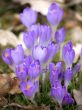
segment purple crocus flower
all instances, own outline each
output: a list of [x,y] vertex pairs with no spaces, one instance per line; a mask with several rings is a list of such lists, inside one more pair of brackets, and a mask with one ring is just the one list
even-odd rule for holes
[[34,59],[39,60],[42,64],[45,60],[47,55],[47,48],[46,47],[38,46],[40,45],[36,46],[35,46],[33,50],[33,55]]
[[47,57],[48,59],[52,59],[59,50],[60,46],[59,44],[54,44],[54,42],[52,42],[48,45],[47,49],[48,47],[48,55],[47,53],[48,56]]
[[34,31],[30,31],[28,32],[24,32],[24,34],[23,39],[25,44],[28,49],[33,48],[35,40],[35,36],[36,38]]
[[28,69],[33,60],[33,58],[30,54],[28,57],[27,55],[24,59],[24,62],[26,65]]
[[71,66],[73,62],[75,55],[75,53],[72,47],[72,42],[70,41],[71,42],[67,42],[67,44],[63,47],[63,51],[62,52],[63,58],[65,62],[68,66]]
[[35,11],[30,8],[26,8],[22,11],[24,12],[20,14],[20,19],[23,24],[27,27],[28,27],[35,23],[37,19],[37,15],[36,11]]
[[47,15],[47,18],[49,22],[53,25],[58,25],[60,21],[61,21],[64,14],[63,10],[55,3],[52,3],[50,7],[49,8]]
[[75,65],[73,69],[73,75],[79,72],[81,65],[79,63]]
[[71,68],[67,68],[65,74],[65,87],[67,88],[73,76],[73,72]]
[[22,45],[18,45],[16,48],[16,49],[11,50],[11,56],[14,63],[14,64],[18,65],[18,64],[22,63],[22,62],[24,59],[24,51],[22,47]]
[[2,58],[6,64],[11,65],[12,63],[11,50],[13,49],[9,48],[5,50],[2,55]]
[[59,69],[59,72],[63,71],[62,70],[62,62],[58,62],[55,66],[55,64],[51,62],[49,65],[49,68],[50,72],[55,71],[57,69]]
[[70,104],[74,104],[74,100],[69,93],[66,93],[63,99],[63,100],[62,104],[65,105]]
[[40,24],[34,24],[36,25],[32,25],[30,28],[30,31],[32,31],[36,34],[35,35],[37,39],[39,37],[40,29]]
[[62,62],[59,62],[55,65],[54,63],[50,63],[49,67],[50,73],[50,81],[52,85],[53,85],[56,80],[59,80],[61,72],[62,72]]
[[41,45],[46,45],[46,43],[47,43],[51,40],[52,32],[50,27],[46,25],[41,25],[40,27],[39,38],[40,36],[40,41]]
[[28,69],[28,75],[31,79],[35,79],[35,78],[39,77],[39,76],[41,73],[41,66],[39,60],[34,60],[30,65]]
[[51,95],[55,100],[56,98],[56,102],[57,100],[60,105],[61,105],[66,91],[64,86],[63,88],[61,84],[58,80],[54,82],[54,86],[52,86],[51,91]]
[[55,37],[57,43],[62,43],[65,39],[66,35],[65,28],[63,26],[62,28],[57,31],[56,30]]
[[35,81],[34,83],[30,80],[27,81],[29,82],[21,82],[20,84],[20,88],[21,90],[27,98],[32,99],[33,99],[36,92],[38,92],[38,88],[39,84],[38,86],[38,81]]
[[56,66],[59,70],[61,73],[63,69],[63,64],[60,60],[59,62],[57,62]]
[[52,86],[57,79],[58,81],[59,70],[56,68],[53,72],[53,69],[51,73],[50,71],[50,80]]
[[25,80],[27,78],[28,72],[27,65],[26,67],[25,63],[21,63],[23,64],[20,64],[16,66],[16,71],[15,69],[17,77],[21,80]]

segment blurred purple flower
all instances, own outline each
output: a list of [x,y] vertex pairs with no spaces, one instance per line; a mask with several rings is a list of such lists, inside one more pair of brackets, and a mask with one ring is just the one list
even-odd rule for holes
[[79,63],[75,65],[73,69],[73,75],[79,72],[81,65]]
[[37,13],[33,10],[30,8],[26,8],[22,11],[24,12],[20,14],[20,19],[23,24],[27,27],[28,27],[35,23],[37,19]]
[[54,63],[50,63],[49,67],[50,73],[50,79],[51,85],[53,85],[55,81],[60,79],[60,78],[59,74],[60,75],[62,71],[62,62],[59,62],[55,65]]
[[65,87],[67,88],[73,76],[73,73],[72,69],[68,68],[67,67],[65,74]]
[[12,62],[11,51],[13,49],[9,48],[5,50],[2,55],[2,59],[3,59],[5,63],[10,65],[14,62]]
[[74,104],[74,100],[69,93],[66,93],[63,99],[63,103],[62,101],[63,105],[71,104]]
[[18,65],[19,64],[23,62],[24,58],[24,49],[23,51],[22,45],[18,45],[15,49],[11,50],[11,56],[13,60],[14,64]]
[[39,60],[42,64],[45,60],[47,55],[47,48],[46,47],[38,46],[40,45],[36,46],[35,46],[33,50],[33,55],[34,59]]
[[57,69],[56,68],[53,72],[53,69],[51,73],[50,71],[50,80],[52,86],[57,79],[58,81],[59,70]]
[[36,38],[40,37],[39,36],[40,30],[40,26],[42,25],[38,24],[34,24],[36,25],[32,25],[30,28],[30,31],[33,31],[35,34]]
[[49,22],[53,25],[58,25],[60,21],[61,21],[64,14],[63,10],[55,3],[52,3],[50,7],[49,8],[47,15],[47,18]]
[[20,64],[16,66],[16,71],[15,69],[17,77],[21,80],[25,80],[27,78],[28,72],[27,66],[23,63],[21,64]]
[[51,95],[55,100],[56,98],[56,102],[57,100],[59,104],[62,104],[63,99],[66,91],[64,87],[62,87],[61,83],[59,81],[55,81],[54,84],[54,86],[52,86],[51,91]]
[[60,46],[59,44],[54,44],[54,42],[52,42],[48,45],[47,49],[48,47],[48,52],[47,57],[48,59],[52,59],[56,54],[59,50]]
[[50,41],[52,36],[52,32],[50,27],[46,25],[41,25],[40,27],[39,38],[40,36],[40,41],[41,45],[44,45]]
[[34,60],[30,65],[28,69],[28,76],[32,79],[34,79],[40,76],[41,72],[41,66],[39,60]]
[[75,53],[72,47],[72,43],[71,42],[67,42],[67,43],[63,48],[62,52],[63,58],[65,62],[68,66],[72,65],[75,55]]
[[24,62],[26,65],[28,69],[31,63],[32,63],[33,59],[31,55],[27,56],[24,58]]
[[60,28],[57,32],[56,30],[55,37],[57,43],[62,43],[65,39],[66,35],[65,28],[64,27]]
[[30,31],[28,32],[24,32],[23,40],[27,48],[29,49],[33,48],[35,41],[35,36],[36,38],[34,31]]
[[21,82],[20,84],[20,88],[21,90],[28,99],[33,99],[36,92],[38,92],[38,88],[39,84],[38,86],[38,81],[35,81],[34,83],[30,80],[27,81],[29,82]]

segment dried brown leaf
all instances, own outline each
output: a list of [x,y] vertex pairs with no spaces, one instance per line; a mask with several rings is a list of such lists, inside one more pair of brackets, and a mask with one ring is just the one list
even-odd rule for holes
[[20,93],[20,90],[19,85],[20,81],[13,75],[13,78],[11,75],[5,74],[0,74],[0,96],[4,96],[6,94],[11,94]]
[[0,74],[0,95],[3,95],[9,92],[10,89],[12,84],[12,80],[11,80],[10,76],[9,76],[5,74]]
[[12,81],[12,86],[9,92],[11,94],[20,93],[21,92],[19,86],[20,82],[17,78],[13,78]]

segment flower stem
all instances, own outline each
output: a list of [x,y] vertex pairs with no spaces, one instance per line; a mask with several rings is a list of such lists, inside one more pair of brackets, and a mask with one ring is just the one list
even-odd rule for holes
[[44,89],[46,78],[46,74],[44,72],[42,75],[42,90],[44,93]]
[[59,107],[60,105],[60,110],[63,110],[62,105],[60,102]]

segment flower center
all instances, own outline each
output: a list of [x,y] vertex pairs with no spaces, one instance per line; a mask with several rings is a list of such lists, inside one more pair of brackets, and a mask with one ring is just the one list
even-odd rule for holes
[[21,66],[19,69],[20,72],[23,72],[23,68]]
[[6,52],[4,56],[7,58],[9,56],[8,52],[7,54]]
[[32,87],[29,85],[28,85],[26,86],[26,90],[28,90]]

